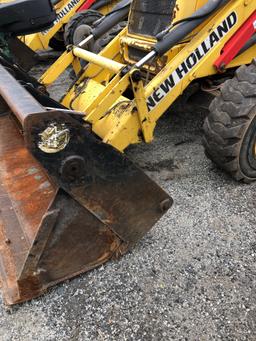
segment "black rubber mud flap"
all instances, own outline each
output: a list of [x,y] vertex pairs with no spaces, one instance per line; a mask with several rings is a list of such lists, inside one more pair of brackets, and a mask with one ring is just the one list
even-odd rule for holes
[[21,41],[17,38],[16,37],[14,38],[10,38],[8,41],[9,48],[12,55],[13,61],[23,69],[23,70],[28,72],[32,67],[36,65],[38,61],[37,54]]

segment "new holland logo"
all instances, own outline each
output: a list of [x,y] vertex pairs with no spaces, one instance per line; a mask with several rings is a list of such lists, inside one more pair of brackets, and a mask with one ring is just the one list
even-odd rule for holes
[[199,45],[189,56],[186,60],[182,62],[178,68],[162,83],[147,100],[147,106],[149,111],[151,111],[156,107],[158,103],[162,101],[173,88],[180,83],[183,78],[206,56],[209,52],[236,24],[238,20],[237,14],[234,11]]
[[[79,5],[80,0],[71,0],[64,8],[63,7],[59,13],[58,12],[56,18],[54,22],[54,26],[61,21],[61,19],[65,17],[78,3]],[[43,30],[42,34],[46,34],[51,30],[49,29],[44,31]]]

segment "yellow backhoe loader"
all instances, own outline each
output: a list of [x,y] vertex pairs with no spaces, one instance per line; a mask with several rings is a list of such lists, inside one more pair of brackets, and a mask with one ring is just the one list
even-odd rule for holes
[[[94,22],[101,19],[101,18],[109,13],[118,2],[117,0],[51,0],[52,3],[56,12],[56,18],[52,27],[41,32],[23,37],[25,44],[30,47],[33,51],[44,50],[48,49],[48,47],[61,51],[65,50],[65,39],[68,45],[74,38],[74,36],[78,27],[82,25],[85,26],[89,34]],[[83,27],[83,32],[85,35],[85,27]]]
[[[17,3],[20,3],[19,14],[23,12],[23,7],[30,9],[25,12],[28,18],[34,18],[28,33],[33,26],[37,27],[42,18],[42,14],[45,13],[44,21],[48,19],[49,25],[45,27],[39,32],[37,28],[30,34],[25,35],[18,38],[13,36],[13,32],[2,34],[0,36],[0,47],[7,42],[13,62],[19,64],[24,70],[29,71],[35,64],[48,58],[52,55],[56,58],[56,54],[51,53],[49,46],[56,51],[65,51],[65,46],[82,39],[89,35],[94,24],[102,19],[111,12],[119,2],[118,0],[49,0],[39,2],[35,0],[0,0],[0,8],[7,4],[17,6]],[[3,19],[2,28],[6,20],[9,25],[7,17]],[[31,14],[30,6],[36,12]],[[13,21],[17,11],[14,15],[15,9],[12,14]],[[92,50],[94,46],[90,45]],[[49,6],[52,11],[48,10]],[[49,13],[47,19],[47,11]],[[119,28],[118,34],[121,29]]]
[[[157,122],[167,109],[172,110],[172,105],[193,82],[202,82],[206,77],[217,88],[218,98],[212,101],[209,115],[206,119],[204,143],[208,156],[236,179],[248,182],[256,179],[255,127],[256,123],[256,64],[253,60],[255,56],[256,6],[255,0],[161,0],[132,0],[128,25],[99,55],[87,50],[88,43],[97,39],[100,29],[95,28],[88,37],[77,45],[69,46],[68,50],[47,70],[38,83],[23,82],[21,75],[6,66],[0,65],[1,116],[0,121],[0,195],[1,201],[0,230],[1,278],[3,294],[6,304],[14,304],[39,295],[50,286],[93,268],[113,257],[122,254],[145,234],[171,206],[172,199],[139,169],[128,160],[124,152],[129,145],[153,140],[154,130]],[[58,104],[47,96],[45,89],[57,79],[72,64],[78,78]],[[79,59],[85,60],[85,66],[81,66]]]

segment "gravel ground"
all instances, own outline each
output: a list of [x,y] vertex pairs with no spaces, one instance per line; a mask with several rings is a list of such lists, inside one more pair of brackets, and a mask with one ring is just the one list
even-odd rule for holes
[[[195,108],[184,113],[168,113],[160,121],[156,131],[155,141],[149,145],[132,146],[128,151],[128,155],[138,164],[174,198],[174,206],[150,232],[138,244],[135,248],[118,261],[112,261],[97,269],[49,290],[44,296],[28,303],[7,309],[0,301],[0,341],[19,340],[19,341],[88,340],[106,341],[144,340],[256,340],[256,294],[255,290],[256,274],[255,185],[244,185],[235,183],[226,175],[221,172],[205,157],[201,143],[202,132],[201,127],[206,112]],[[55,89],[62,87],[60,82]]]

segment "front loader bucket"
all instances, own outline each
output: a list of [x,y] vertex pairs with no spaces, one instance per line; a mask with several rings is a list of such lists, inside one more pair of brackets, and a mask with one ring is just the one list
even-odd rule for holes
[[4,300],[8,304],[13,304],[30,299],[41,294],[50,286],[96,267],[115,256],[121,255],[132,246],[150,229],[172,204],[171,198],[138,168],[122,154],[110,146],[103,143],[84,127],[80,121],[61,109],[47,112],[0,64],[0,93],[1,97],[0,110],[0,277]]

